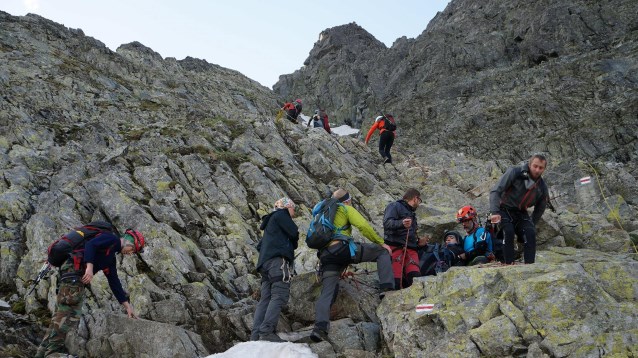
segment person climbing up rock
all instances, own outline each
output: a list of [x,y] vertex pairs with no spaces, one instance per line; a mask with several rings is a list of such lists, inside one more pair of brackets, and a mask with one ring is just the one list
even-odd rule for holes
[[[377,267],[381,293],[394,289],[394,282],[390,257],[390,247],[383,243],[383,239],[378,235],[366,220],[355,208],[351,206],[352,198],[346,190],[339,189],[331,195],[340,202],[334,218],[335,234],[332,241],[324,248],[318,251],[320,262],[320,270],[322,289],[315,306],[315,325],[310,337],[313,341],[318,342],[327,339],[330,321],[330,309],[337,296],[340,277],[349,264],[364,262],[377,262]],[[352,226],[356,227],[361,233],[365,237],[374,243],[355,243],[352,237]]]
[[285,117],[289,120],[294,123],[298,123],[298,119],[297,119],[302,110],[302,100],[300,99],[296,99],[295,101],[291,102],[286,102],[281,109],[287,112],[287,116]]
[[394,117],[390,114],[384,114],[376,117],[375,121],[368,132],[365,139],[366,146],[374,132],[378,129],[380,134],[379,143],[379,152],[384,160],[383,164],[392,163],[392,158],[390,151],[396,136],[395,132],[396,130],[396,123]]
[[294,251],[298,246],[299,233],[297,225],[293,221],[295,206],[294,202],[288,198],[284,197],[275,202],[273,212],[263,217],[260,229],[264,231],[263,236],[258,245],[259,256],[256,269],[261,273],[261,296],[254,315],[253,326],[251,333],[251,340],[258,340],[276,342],[285,342],[275,332],[282,308],[288,301],[290,293],[291,267],[294,257]]

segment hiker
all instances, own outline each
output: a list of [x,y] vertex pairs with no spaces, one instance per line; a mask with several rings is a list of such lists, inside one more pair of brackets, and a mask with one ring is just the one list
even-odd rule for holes
[[312,121],[314,129],[318,127],[322,128],[327,131],[325,132],[331,133],[328,117],[324,110],[318,109],[314,113],[313,117],[310,118],[307,123],[307,127],[310,127]]
[[257,247],[259,254],[257,269],[261,275],[261,298],[256,308],[251,335],[251,340],[258,340],[276,342],[285,342],[275,332],[282,307],[288,302],[290,290],[291,268],[294,258],[294,251],[298,246],[299,233],[298,228],[292,219],[295,209],[295,203],[290,199],[285,197],[276,201],[274,205],[274,211],[264,216],[260,228],[264,233]]
[[[315,325],[310,337],[315,342],[326,340],[328,334],[330,319],[330,308],[337,296],[339,280],[342,272],[346,270],[349,264],[364,262],[377,262],[378,277],[380,282],[381,296],[386,292],[394,289],[394,283],[390,255],[390,247],[383,243],[383,239],[379,236],[365,219],[352,205],[352,198],[346,190],[340,188],[333,193],[332,197],[338,200],[343,205],[339,205],[334,218],[335,234],[332,241],[324,248],[318,251],[322,289],[315,307]],[[352,237],[352,226],[356,227],[363,236],[374,243],[355,243]]]
[[444,247],[450,251],[453,255],[452,261],[450,262],[450,266],[464,266],[466,262],[465,260],[466,258],[465,252],[463,246],[463,239],[461,235],[456,231],[446,231],[443,236],[444,238]]
[[462,240],[461,235],[455,231],[446,231],[443,236],[443,246],[439,243],[427,244],[421,247],[417,250],[419,254],[419,265],[421,276],[436,275],[444,272],[448,270],[453,266],[464,266]]
[[[499,223],[504,237],[503,255],[505,264],[512,264],[514,260],[514,236],[516,235],[520,241],[524,243],[524,263],[529,264],[535,263],[536,245],[536,233],[535,226],[545,211],[549,197],[547,187],[542,177],[541,177],[546,168],[547,160],[543,154],[534,154],[527,162],[521,166],[510,167],[504,174],[490,193],[490,209],[492,214],[490,219],[493,224]],[[530,219],[527,209],[532,205],[534,209]]]
[[[129,255],[142,252],[146,241],[141,233],[128,228],[121,238],[116,229],[112,231],[102,231],[84,243],[84,251],[75,250],[62,264],[59,269],[60,276],[58,289],[56,309],[44,338],[37,351],[36,357],[44,357],[54,353],[65,353],[65,341],[68,331],[77,326],[81,315],[86,285],[90,284],[95,274],[102,271],[106,277],[110,288],[117,301],[124,306],[129,318],[138,319],[130,303],[128,294],[124,290],[118,277],[116,265],[116,254]],[[80,227],[74,232],[81,233]],[[111,226],[111,224],[103,222],[97,222]]]
[[376,129],[379,129],[380,134],[379,143],[379,152],[384,160],[383,164],[392,163],[392,158],[390,152],[390,150],[393,144],[395,137],[396,124],[393,116],[389,114],[386,114],[381,116],[377,116],[374,123],[368,132],[365,139],[365,144],[367,145],[372,135]]
[[478,220],[478,213],[473,207],[468,205],[459,209],[456,215],[457,222],[461,223],[467,234],[463,240],[463,248],[464,252],[463,257],[468,266],[487,263],[494,259],[492,242],[492,238],[489,232],[485,232],[485,228],[481,227]]
[[287,119],[294,123],[298,123],[297,119],[302,110],[302,101],[301,99],[297,99],[293,102],[287,102],[283,105],[282,110],[286,111],[287,115]]
[[414,277],[420,276],[418,248],[427,244],[427,238],[423,238],[419,239],[417,235],[417,223],[415,211],[422,202],[419,191],[410,187],[405,193],[401,199],[391,203],[386,207],[383,220],[384,232],[384,243],[392,248],[391,257],[395,283],[395,289],[406,288],[411,286]]

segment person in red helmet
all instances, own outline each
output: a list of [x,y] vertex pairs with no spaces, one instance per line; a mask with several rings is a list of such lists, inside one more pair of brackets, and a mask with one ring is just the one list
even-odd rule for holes
[[287,102],[283,105],[282,110],[286,111],[287,115],[287,119],[294,123],[298,123],[298,119],[297,119],[302,110],[302,100],[300,99],[296,99],[295,101],[291,102]]
[[76,249],[61,266],[59,270],[59,291],[57,298],[56,309],[44,338],[39,347],[35,357],[40,358],[55,353],[64,353],[66,334],[77,326],[82,310],[86,285],[90,284],[95,274],[102,271],[106,277],[111,291],[119,303],[123,305],[129,318],[137,318],[129,300],[129,296],[124,290],[117,274],[116,262],[116,254],[130,255],[134,253],[142,252],[145,245],[145,237],[138,231],[127,229],[122,237],[116,230],[101,232],[84,243],[83,256]]
[[467,234],[463,240],[463,245],[464,253],[461,257],[469,266],[486,263],[494,259],[491,234],[479,225],[477,211],[473,207],[468,205],[459,209],[456,215],[457,221],[462,224]]

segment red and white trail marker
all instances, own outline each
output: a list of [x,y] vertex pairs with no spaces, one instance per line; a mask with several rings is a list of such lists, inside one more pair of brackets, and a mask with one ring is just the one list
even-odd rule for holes
[[416,312],[419,313],[423,313],[430,312],[433,310],[434,306],[434,304],[420,304],[416,306]]
[[583,185],[590,184],[591,182],[591,177],[589,176],[581,178],[580,179],[580,184]]

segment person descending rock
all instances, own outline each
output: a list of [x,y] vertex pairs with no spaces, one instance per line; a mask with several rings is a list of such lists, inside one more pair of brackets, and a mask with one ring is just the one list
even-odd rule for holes
[[427,244],[427,236],[419,239],[417,235],[417,222],[415,212],[418,207],[422,202],[419,191],[410,187],[405,193],[401,199],[391,203],[386,207],[383,220],[384,232],[384,242],[392,248],[392,267],[394,275],[395,285],[395,289],[406,288],[411,286],[414,278],[420,276],[418,248]]
[[256,308],[251,335],[251,340],[261,340],[275,342],[285,342],[275,332],[282,307],[288,302],[290,290],[291,270],[291,265],[294,259],[294,251],[298,246],[299,233],[298,228],[292,219],[294,215],[295,205],[291,199],[283,197],[274,203],[274,211],[263,217],[260,229],[265,232],[257,247],[259,254],[257,269],[261,275],[261,298]]
[[377,116],[374,123],[368,132],[365,139],[365,144],[367,145],[372,135],[376,129],[379,129],[380,134],[379,145],[379,152],[384,159],[383,164],[392,163],[392,157],[390,153],[390,150],[393,144],[395,138],[396,124],[394,117],[388,113],[381,116]]
[[457,221],[462,224],[467,234],[463,240],[463,248],[465,253],[461,257],[466,261],[468,266],[486,263],[494,259],[492,242],[492,238],[489,232],[485,232],[485,229],[479,225],[477,211],[471,206],[464,206],[458,210],[456,217]]
[[286,102],[282,108],[282,110],[286,111],[287,115],[287,119],[294,123],[298,123],[298,119],[297,119],[302,110],[302,101],[301,99],[297,99],[293,102]]
[[[142,252],[145,244],[145,239],[141,233],[128,228],[122,238],[117,231],[103,231],[84,243],[83,257],[77,250],[61,264],[59,271],[59,282],[56,309],[44,338],[39,347],[35,357],[44,357],[54,353],[64,353],[67,333],[78,324],[82,309],[86,284],[90,284],[95,274],[102,271],[106,277],[110,288],[117,301],[124,306],[129,318],[137,318],[127,296],[118,277],[116,266],[116,254],[121,253],[125,255]],[[80,233],[79,228],[75,232]]]
[[[332,197],[337,199],[344,205],[339,205],[334,218],[335,233],[334,238],[325,248],[319,250],[318,254],[320,261],[320,269],[322,288],[315,307],[315,325],[310,337],[313,341],[317,342],[327,339],[330,320],[330,308],[337,296],[339,282],[341,274],[350,263],[371,262],[376,261],[381,292],[393,290],[394,284],[390,255],[390,247],[384,244],[382,239],[359,212],[351,206],[352,198],[346,190],[339,189],[333,193]],[[375,244],[361,243],[355,243],[351,235],[352,231],[352,226],[356,227],[364,237]]]
[[[529,161],[521,166],[510,167],[500,179],[490,193],[490,208],[492,215],[490,219],[493,224],[500,223],[504,238],[503,256],[505,264],[511,264],[514,260],[514,238],[515,234],[524,244],[524,262],[530,264],[535,262],[536,246],[536,225],[545,211],[549,197],[547,187],[542,177],[541,177],[546,168],[547,160],[543,154],[534,154]],[[527,210],[531,206],[534,207],[531,219]]]
[[320,109],[316,109],[314,115],[310,118],[307,123],[307,127],[310,127],[312,122],[314,128],[318,127],[322,128],[327,131],[325,132],[331,133],[328,117],[324,110]]

